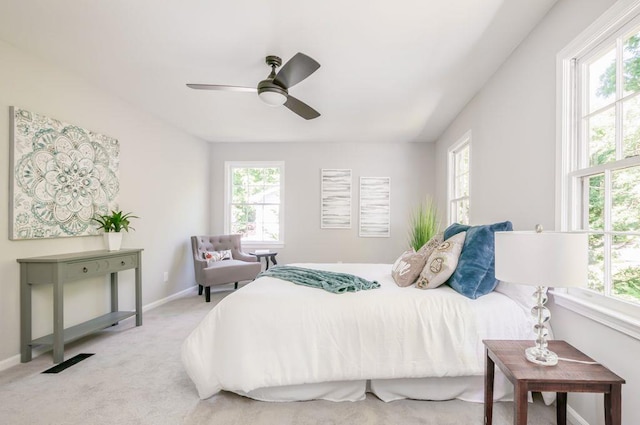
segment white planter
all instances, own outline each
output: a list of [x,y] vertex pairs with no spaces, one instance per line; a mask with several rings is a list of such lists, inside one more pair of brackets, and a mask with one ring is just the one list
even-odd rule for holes
[[122,241],[122,232],[108,232],[104,234],[104,238],[106,247],[108,251],[116,251],[120,250]]

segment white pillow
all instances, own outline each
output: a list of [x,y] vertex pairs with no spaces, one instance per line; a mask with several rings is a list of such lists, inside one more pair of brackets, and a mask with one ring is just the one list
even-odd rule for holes
[[207,266],[209,267],[215,262],[224,260],[228,259],[232,259],[232,255],[231,250],[222,250],[220,251],[208,251],[203,254],[204,257],[207,261]]
[[537,304],[537,300],[534,296],[537,287],[526,285],[500,281],[494,290],[505,295],[513,300],[522,307],[525,311],[530,312],[533,307]]
[[416,287],[423,289],[434,289],[446,282],[453,273],[458,263],[459,258],[464,242],[466,236],[466,232],[460,232],[445,241],[433,250],[426,263],[416,282]]

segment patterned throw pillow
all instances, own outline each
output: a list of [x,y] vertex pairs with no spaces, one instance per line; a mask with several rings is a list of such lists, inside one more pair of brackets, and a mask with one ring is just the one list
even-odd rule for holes
[[434,289],[446,282],[455,270],[461,253],[466,235],[466,232],[461,232],[450,238],[434,249],[420,275],[416,282],[416,286],[422,289]]
[[427,259],[436,248],[444,242],[444,232],[440,232],[435,235],[425,244],[417,251],[425,255]]
[[219,251],[208,251],[203,254],[203,258],[207,260],[207,266],[209,267],[215,262],[228,259],[232,259],[232,255],[231,250],[223,250]]
[[410,251],[406,251],[394,262],[392,269],[392,276],[397,285],[401,287],[409,286],[413,284],[424,267],[427,259],[427,256],[422,253],[411,250]]

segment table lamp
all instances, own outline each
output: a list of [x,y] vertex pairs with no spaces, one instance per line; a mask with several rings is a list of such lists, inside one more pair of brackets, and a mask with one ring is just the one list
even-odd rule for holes
[[542,232],[542,227],[538,225],[535,232],[519,231],[495,232],[495,273],[497,279],[510,283],[517,283],[537,287],[534,296],[537,303],[530,312],[537,322],[534,327],[536,337],[535,346],[525,349],[526,358],[533,363],[550,366],[556,365],[559,357],[548,349],[547,339],[548,331],[546,324],[550,318],[550,313],[545,304],[547,300],[546,287],[568,287],[587,286],[588,249],[587,233]]

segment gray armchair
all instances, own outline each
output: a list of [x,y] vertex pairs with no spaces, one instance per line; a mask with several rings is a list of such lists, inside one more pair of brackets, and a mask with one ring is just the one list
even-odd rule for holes
[[[201,295],[204,287],[206,302],[210,302],[210,286],[234,283],[237,290],[238,281],[253,280],[261,272],[261,266],[256,257],[242,252],[241,245],[241,235],[235,234],[233,235],[203,236],[192,236],[191,240],[196,282],[199,286],[199,295]],[[208,251],[221,251],[231,249],[232,259],[213,262],[209,267],[203,255]]]

